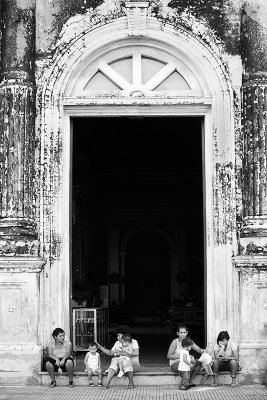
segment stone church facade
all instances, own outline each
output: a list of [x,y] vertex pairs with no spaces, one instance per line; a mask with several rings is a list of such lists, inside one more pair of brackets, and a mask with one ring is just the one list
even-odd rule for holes
[[[49,340],[53,328],[61,325],[70,335],[71,237],[70,213],[72,130],[71,118],[97,116],[198,116],[203,118],[204,207],[206,326],[207,341],[213,341],[220,330],[227,330],[239,345],[243,382],[260,381],[266,369],[267,357],[267,164],[266,144],[267,132],[267,6],[264,0],[226,0],[208,1],[180,0],[143,2],[34,0],[2,0],[1,5],[0,153],[0,353],[1,383],[36,383],[41,369],[43,345]],[[146,83],[142,82],[142,59],[164,62],[164,67]],[[110,65],[126,58],[132,60],[132,77],[130,81]],[[174,73],[173,87],[158,91],[154,89]],[[101,79],[104,75],[112,85],[102,87]]]

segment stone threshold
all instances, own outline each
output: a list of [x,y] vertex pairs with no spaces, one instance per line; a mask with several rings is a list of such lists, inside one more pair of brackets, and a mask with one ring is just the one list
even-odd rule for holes
[[[148,386],[178,385],[180,384],[181,377],[179,375],[172,372],[154,371],[139,371],[134,373],[134,379],[135,385]],[[74,375],[74,384],[77,386],[88,386],[88,378],[86,372],[76,372]],[[60,375],[56,373],[55,375],[57,386],[64,386],[68,385],[68,378],[67,373],[60,374]],[[119,378],[115,376],[111,382],[111,386],[126,386],[128,382],[128,378],[125,376]],[[230,384],[231,380],[230,373],[226,371],[219,373],[219,384]],[[39,381],[40,385],[50,385],[50,378],[48,372],[39,372]],[[195,385],[199,385],[202,379],[204,372],[200,372],[194,380]],[[211,376],[205,381],[204,385],[210,385],[213,381],[213,377]],[[107,373],[103,373],[103,385],[105,385],[106,377]],[[97,384],[97,376],[95,373],[93,376],[93,381]],[[238,377],[238,381],[240,380]]]

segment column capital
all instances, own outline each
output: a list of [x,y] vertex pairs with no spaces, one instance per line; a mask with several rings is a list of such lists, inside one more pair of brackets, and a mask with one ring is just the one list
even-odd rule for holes
[[0,221],[0,256],[11,256],[26,255],[37,256],[39,252],[39,243],[36,231],[36,225],[33,220],[29,219],[21,218],[2,218]]

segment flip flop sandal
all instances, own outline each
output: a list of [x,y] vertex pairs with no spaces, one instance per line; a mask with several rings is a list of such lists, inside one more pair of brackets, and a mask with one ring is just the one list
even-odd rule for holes
[[127,384],[126,389],[133,389],[134,387],[134,385],[128,385]]

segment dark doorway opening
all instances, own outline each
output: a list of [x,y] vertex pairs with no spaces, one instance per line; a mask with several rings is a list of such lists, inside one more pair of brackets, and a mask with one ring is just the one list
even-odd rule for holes
[[[204,346],[204,259],[203,214],[202,141],[201,127],[203,119],[196,117],[95,117],[95,118],[73,118],[73,213],[72,280],[73,306],[109,307],[111,332],[115,332],[118,325],[127,326],[132,333],[143,344],[143,354],[153,352],[153,339],[156,349],[161,349],[165,365],[168,346],[177,324],[184,322],[189,326],[190,334],[198,345]],[[106,288],[108,288],[108,301],[106,297]]]

